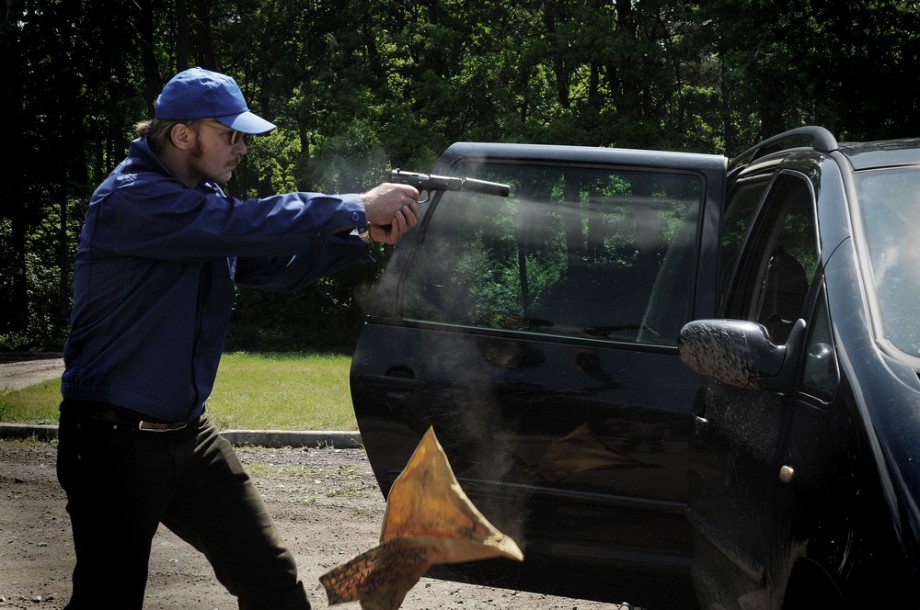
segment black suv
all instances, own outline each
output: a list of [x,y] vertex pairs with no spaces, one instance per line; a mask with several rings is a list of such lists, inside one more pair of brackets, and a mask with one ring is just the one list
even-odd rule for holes
[[438,568],[433,576],[660,608],[835,608],[865,603],[886,607],[917,607],[920,594],[920,316],[914,308],[920,299],[920,139],[840,145],[824,128],[806,126],[769,139],[730,162],[720,155],[541,145],[455,143],[443,154],[434,172],[511,184],[510,198],[450,191],[432,198],[418,227],[397,249],[383,277],[353,357],[351,395],[365,448],[384,495],[429,426],[433,427],[466,494],[495,526],[513,537],[525,552],[523,564],[502,560]]

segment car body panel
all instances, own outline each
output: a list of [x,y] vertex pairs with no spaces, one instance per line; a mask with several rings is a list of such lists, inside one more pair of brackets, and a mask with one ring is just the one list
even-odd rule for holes
[[[429,426],[433,426],[464,491],[491,522],[518,541],[525,553],[523,565],[497,560],[434,570],[436,576],[659,608],[754,608],[842,607],[846,604],[904,607],[899,598],[919,599],[920,387],[918,355],[888,341],[875,287],[879,266],[870,264],[863,220],[876,209],[861,201],[860,173],[920,167],[917,140],[839,144],[826,129],[805,127],[771,138],[730,164],[722,156],[619,149],[463,142],[450,146],[433,171],[512,184],[508,200],[446,193],[432,196],[417,227],[399,244],[381,279],[354,354],[351,375],[352,398],[363,441],[384,495]],[[812,145],[774,150],[787,136],[812,137]]]
[[[872,329],[865,264],[860,259],[861,236],[853,227],[854,182],[853,167],[874,168],[920,162],[916,141],[909,150],[906,144],[841,146],[844,152],[781,153],[761,169],[768,173],[798,172],[812,183],[815,193],[819,260],[799,324],[809,329],[802,345],[785,344],[784,378],[767,389],[737,381],[738,369],[709,382],[700,412],[699,434],[691,445],[690,521],[694,526],[694,579],[699,602],[703,608],[781,608],[870,604],[885,607],[913,607],[905,598],[916,600],[916,499],[920,484],[916,462],[920,436],[917,370],[884,354]],[[743,251],[753,251],[771,239],[755,228],[769,213],[769,196],[754,221]],[[722,333],[723,321],[693,322]],[[728,361],[739,351],[729,349],[721,358]],[[743,281],[743,274],[735,270],[734,281]],[[857,162],[847,155],[856,150]]]

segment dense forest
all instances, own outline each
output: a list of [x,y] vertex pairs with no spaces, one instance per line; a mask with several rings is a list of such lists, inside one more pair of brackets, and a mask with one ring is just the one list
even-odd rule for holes
[[[0,112],[7,128],[2,183],[6,191],[0,214],[0,350],[59,349],[67,332],[73,256],[85,206],[93,189],[124,156],[135,123],[150,116],[157,93],[174,73],[195,65],[228,73],[240,84],[253,110],[280,126],[269,135],[251,138],[246,160],[226,188],[240,198],[290,191],[357,192],[380,182],[391,167],[425,171],[451,142],[461,140],[552,143],[736,154],[762,137],[803,124],[824,124],[842,140],[919,136],[920,2],[891,0],[711,0],[696,3],[656,0],[38,0],[7,0],[0,33],[4,92]],[[361,303],[383,266],[365,265],[340,273],[294,295],[273,295],[240,290],[229,347],[239,350],[347,348],[360,325]],[[390,250],[379,246],[376,257],[384,262]]]

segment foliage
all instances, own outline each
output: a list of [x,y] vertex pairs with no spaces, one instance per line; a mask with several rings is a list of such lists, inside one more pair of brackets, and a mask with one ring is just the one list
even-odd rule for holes
[[[122,158],[135,122],[147,118],[162,84],[177,71],[195,64],[229,73],[240,83],[252,108],[280,125],[271,135],[251,138],[249,153],[227,188],[236,197],[255,197],[293,189],[356,193],[380,181],[390,167],[428,171],[443,148],[458,140],[515,141],[737,153],[764,136],[807,123],[823,124],[847,140],[913,135],[920,121],[915,105],[920,49],[920,7],[913,1],[733,0],[681,3],[658,0],[550,0],[543,2],[507,2],[503,0],[336,0],[332,2],[265,0],[136,0],[10,0],[0,30],[5,91],[0,110],[11,125],[7,147],[15,152],[1,170],[7,192],[0,215],[0,350],[57,345],[66,332],[72,265],[83,207],[93,189]],[[233,345],[349,345],[361,315],[353,291],[373,284],[390,251],[379,250],[380,263],[347,271],[294,295],[238,295]],[[553,282],[552,269],[534,281]]]

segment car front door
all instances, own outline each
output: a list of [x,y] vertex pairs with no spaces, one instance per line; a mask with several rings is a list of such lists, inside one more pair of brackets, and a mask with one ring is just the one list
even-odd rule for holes
[[[783,563],[797,554],[790,546],[798,507],[789,484],[794,476],[785,459],[796,411],[804,421],[807,415],[801,404],[803,377],[811,395],[833,392],[837,378],[827,378],[830,331],[823,296],[816,282],[819,257],[814,190],[809,176],[795,171],[778,171],[770,184],[728,281],[729,289],[723,320],[695,320],[682,332],[682,357],[700,362],[710,358],[713,369],[724,368],[701,394],[696,412],[696,432],[691,452],[689,518],[694,530],[695,585],[704,608],[780,608],[786,583],[777,581],[790,573]],[[710,334],[711,343],[696,343],[697,356],[687,353],[696,339],[693,333]],[[800,357],[809,350],[815,357]]]

